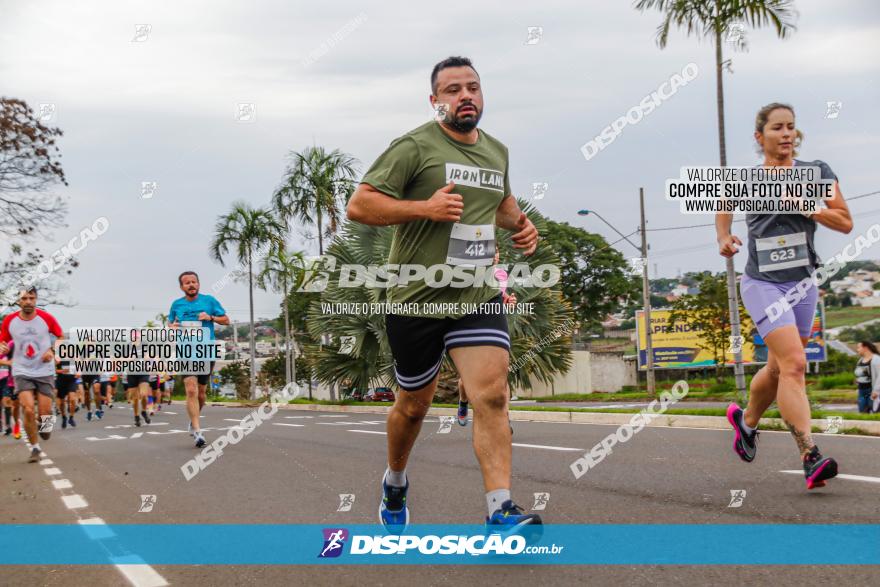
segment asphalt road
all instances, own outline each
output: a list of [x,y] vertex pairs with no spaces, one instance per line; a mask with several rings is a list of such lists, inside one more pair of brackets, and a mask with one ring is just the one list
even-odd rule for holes
[[[48,462],[28,465],[25,443],[0,436],[0,518],[5,523],[72,523],[95,516],[108,524],[143,523],[307,523],[332,525],[375,523],[385,451],[384,416],[376,414],[344,414],[282,410],[188,482],[179,468],[196,453],[186,432],[185,406],[176,403],[156,416],[152,425],[136,429],[130,424],[131,412],[118,404],[102,421],[86,422],[80,411],[77,429],[57,430],[43,446]],[[822,451],[839,459],[842,473],[864,476],[869,480],[837,479],[824,489],[807,493],[802,476],[782,473],[800,466],[788,433],[763,432],[758,459],[748,466],[734,457],[729,431],[648,427],[578,480],[568,466],[615,428],[601,425],[515,422],[513,498],[531,508],[534,493],[550,493],[544,515],[545,523],[880,523],[880,438],[817,435]],[[134,585],[381,585],[535,584],[718,585],[767,584],[796,585],[838,582],[856,585],[877,585],[877,567],[630,566],[354,567],[152,565],[125,570]],[[455,426],[444,434],[436,417],[427,419],[408,470],[411,483],[409,498],[414,523],[480,523],[486,514],[481,479],[470,444],[472,428]],[[125,585],[121,570],[112,566],[18,566],[0,568],[0,585]],[[209,442],[250,412],[248,408],[206,407],[202,424]],[[340,494],[355,494],[352,510],[339,513]],[[139,513],[143,495],[157,496],[152,512]],[[730,508],[731,490],[746,490],[741,507]],[[206,549],[234,548],[204,536]],[[822,544],[804,544],[806,549],[820,549]],[[760,548],[760,536],[748,548]]]
[[[533,406],[578,408],[591,409],[641,409],[647,407],[650,402],[646,401],[634,401],[630,402],[624,401],[591,402],[587,401],[575,402],[568,401],[552,402],[539,402],[532,400],[515,400],[511,405],[523,407]],[[684,409],[697,409],[712,408],[725,410],[730,402],[716,401],[681,401],[674,407]],[[819,408],[827,411],[856,413],[858,409],[857,403],[829,403],[827,404],[818,404]]]

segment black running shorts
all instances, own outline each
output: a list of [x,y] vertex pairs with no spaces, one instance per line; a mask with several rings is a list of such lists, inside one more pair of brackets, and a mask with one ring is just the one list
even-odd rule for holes
[[76,376],[70,374],[57,374],[55,380],[55,384],[57,392],[57,397],[60,399],[64,399],[68,394],[77,390]]
[[502,299],[500,294],[482,306],[484,311],[466,315],[459,318],[429,318],[397,315],[391,314],[386,315],[386,330],[395,365],[395,373],[399,386],[405,391],[416,391],[428,385],[439,373],[444,352],[452,348],[468,346],[495,346],[510,350],[510,340],[506,318],[502,310]]
[[125,385],[126,389],[137,387],[142,383],[149,383],[149,375],[145,374],[131,374],[126,376]]
[[215,361],[210,361],[209,372],[206,374],[194,375],[196,374],[181,374],[184,380],[188,377],[197,377],[197,383],[200,385],[207,385],[210,380],[212,374],[215,366]]

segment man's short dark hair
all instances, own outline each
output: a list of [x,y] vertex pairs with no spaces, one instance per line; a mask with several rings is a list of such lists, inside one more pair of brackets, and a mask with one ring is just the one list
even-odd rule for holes
[[437,93],[437,88],[436,83],[439,72],[444,69],[454,67],[470,67],[479,76],[472,64],[471,60],[469,58],[458,56],[451,56],[436,64],[433,69],[431,76],[431,84],[432,92],[435,96]]
[[19,292],[19,297],[23,294],[31,294],[31,293],[36,297],[38,297],[37,290],[35,286],[31,286],[26,288],[22,288]]
[[183,277],[188,275],[192,275],[196,277],[197,281],[200,281],[199,277],[196,272],[192,271],[185,271],[180,274],[178,279],[179,281],[179,285],[182,285],[182,279]]

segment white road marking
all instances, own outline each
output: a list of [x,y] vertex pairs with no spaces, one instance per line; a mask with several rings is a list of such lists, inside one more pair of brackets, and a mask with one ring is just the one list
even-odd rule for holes
[[93,540],[100,540],[110,538],[116,534],[106,526],[106,522],[102,519],[98,517],[92,517],[78,520],[79,525],[88,526],[90,527],[83,530],[89,538]]
[[142,432],[134,432],[129,438],[133,439],[142,437],[144,433]]
[[273,423],[273,425],[291,427],[304,427],[306,426],[301,424],[285,423]]
[[313,418],[313,416],[286,416],[283,418],[288,419],[300,419]]
[[543,449],[548,450],[560,451],[567,452],[585,452],[584,449],[567,447],[562,447],[542,445],[529,444],[521,443],[512,443],[512,446],[527,448]]
[[319,417],[326,418],[346,418],[350,416],[346,415],[319,415]]
[[160,413],[174,415],[178,415],[178,413],[169,411],[160,411]]
[[[136,426],[132,424],[121,424],[119,425],[111,425],[105,426],[105,429],[113,429],[132,428]],[[169,423],[165,422],[157,422],[149,424],[151,426],[158,426],[169,425]]]
[[365,421],[327,422],[318,422],[317,425],[331,425],[335,426],[350,425],[384,425],[386,422],[383,420],[377,420],[375,421]]
[[[857,475],[843,474],[839,474],[834,478],[841,479],[860,481],[874,483],[880,483],[880,477],[876,477]],[[782,470],[781,473],[793,474],[797,474],[803,476],[804,473],[803,470]]]
[[41,465],[45,466],[54,464],[54,462],[50,459],[45,458],[39,461],[40,466]]
[[[116,567],[134,587],[163,587],[168,585],[167,581],[149,565],[141,563],[142,564],[115,564]],[[128,559],[140,557],[124,557]]]
[[363,433],[369,434],[386,435],[388,433],[384,432],[369,430],[364,430],[352,429],[346,431],[350,432]]
[[52,467],[48,468],[45,468],[44,471],[46,475],[50,476],[59,475],[62,473],[60,469]]
[[53,480],[52,482],[55,489],[59,490],[72,488],[72,483],[67,479],[62,479],[58,480]]
[[224,419],[224,421],[231,422],[241,423],[241,420],[239,419]]
[[[110,560],[120,561],[114,565],[133,587],[166,587],[168,584],[166,580],[150,566],[144,563],[143,559],[136,555],[129,555]],[[114,532],[106,526],[104,520],[88,512],[82,517],[75,511],[88,507],[88,503],[81,495],[74,494],[61,496],[66,507],[74,512],[80,525],[85,526],[84,531],[88,538],[95,540],[109,539],[115,536]],[[69,480],[53,480],[53,485],[60,490],[73,487]],[[56,468],[44,468],[47,474],[60,474],[60,470]],[[57,471],[57,473],[49,473],[49,471]],[[61,485],[66,482],[66,486]]]
[[69,509],[76,509],[83,508],[88,506],[88,504],[82,496],[77,494],[72,495],[66,495],[61,497],[65,505]]

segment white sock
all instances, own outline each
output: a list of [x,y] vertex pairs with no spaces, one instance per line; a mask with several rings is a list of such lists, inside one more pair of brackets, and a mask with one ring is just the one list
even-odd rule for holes
[[742,422],[742,427],[746,432],[747,434],[751,435],[754,431],[755,429],[748,426],[743,417]]
[[399,471],[394,471],[389,468],[386,469],[385,476],[385,482],[390,486],[402,488],[406,486],[407,482],[406,469]]
[[38,443],[30,445],[32,446],[32,450],[35,449],[41,452],[42,452],[39,443]]
[[486,493],[487,506],[490,517],[496,510],[500,509],[502,504],[511,498],[511,494],[509,489],[498,489]]

